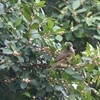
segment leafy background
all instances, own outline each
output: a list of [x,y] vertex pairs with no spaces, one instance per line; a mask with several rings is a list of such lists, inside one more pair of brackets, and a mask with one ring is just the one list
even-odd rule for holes
[[[0,94],[1,100],[60,100],[100,100],[100,42],[99,44],[100,38],[100,0],[68,0],[70,1],[62,0],[5,0],[0,0]],[[56,68],[52,70],[49,68],[53,65],[56,56],[61,50],[65,48],[66,42],[70,42],[69,41],[73,43],[75,51],[75,54],[72,55],[72,59],[68,61],[64,68]]]

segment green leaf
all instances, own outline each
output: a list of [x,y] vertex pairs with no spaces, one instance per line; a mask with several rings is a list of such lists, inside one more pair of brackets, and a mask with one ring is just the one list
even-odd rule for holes
[[98,10],[100,10],[100,2],[97,3]]
[[97,30],[97,31],[100,36],[100,30]]
[[7,48],[2,48],[4,54],[12,54],[13,52],[13,51]]
[[72,77],[78,80],[82,80],[82,77],[78,74],[74,74]]
[[41,39],[41,35],[39,34],[34,34],[33,33],[32,38],[37,38]]
[[61,34],[62,35],[64,33],[65,29],[61,28],[59,29],[58,29],[54,32],[57,34]]
[[91,16],[90,18],[86,18],[86,22],[88,26],[93,26],[96,21],[96,20],[100,21],[100,17],[93,17]]
[[0,3],[0,13],[1,15],[4,11],[4,7],[3,3]]
[[28,4],[23,4],[24,11],[31,16],[31,10]]
[[82,34],[80,30],[79,32],[75,32],[75,35],[77,38],[81,38],[83,36],[83,32]]
[[1,64],[3,65],[0,65],[0,69],[4,69],[8,67],[9,66],[5,64]]
[[86,46],[86,48],[89,52],[87,53],[91,53],[90,52],[90,51],[94,51],[94,48],[91,44],[87,43]]
[[53,29],[55,31],[61,28],[58,26],[54,26]]
[[25,92],[24,94],[25,96],[30,97],[31,96],[29,92]]
[[49,30],[47,25],[44,25],[43,28],[44,32],[47,33],[48,33],[48,29]]
[[85,90],[87,92],[91,91],[91,89],[88,85],[87,87],[86,85]]
[[15,0],[9,0],[11,4],[15,4]]
[[38,86],[38,82],[34,79],[33,79],[29,82],[32,84],[36,86]]
[[65,72],[62,73],[62,78],[64,79],[68,79],[69,75],[68,77],[68,74]]
[[22,18],[20,17],[16,20],[15,25],[15,27],[19,26],[21,24]]
[[17,45],[13,44],[12,43],[11,48],[13,51],[16,50],[16,46]]
[[32,13],[30,8],[28,4],[23,4],[23,14],[26,19],[27,19],[30,23],[32,19],[31,18],[31,13]]
[[55,90],[60,91],[63,89],[61,86],[56,85],[55,88]]
[[39,8],[43,7],[45,3],[45,1],[40,1],[38,2],[34,2],[35,5]]
[[31,27],[29,28],[34,29],[38,29],[39,28],[39,24],[37,23],[33,23]]
[[76,95],[72,94],[69,96],[69,100],[75,100],[75,96]]
[[93,17],[94,19],[100,21],[100,16],[95,16],[97,17]]
[[92,58],[90,57],[82,57],[82,60],[85,61],[92,61]]
[[94,35],[93,37],[98,40],[100,40],[100,36],[98,35]]
[[27,84],[23,82],[20,84],[20,86],[23,90],[24,89],[27,87]]
[[71,69],[73,68],[68,68],[64,71],[67,73],[70,75],[76,74],[75,73],[75,71]]
[[42,89],[38,90],[36,95],[38,96],[36,97],[43,97],[45,94],[45,89]]
[[77,15],[78,13],[82,13],[86,11],[88,9],[85,8],[83,8],[76,11]]
[[17,57],[19,61],[20,62],[24,62],[24,58],[21,56],[17,56]]
[[3,26],[1,19],[0,20],[0,28],[4,27]]
[[66,34],[66,40],[68,40],[68,41],[73,39],[73,37],[72,32],[71,34],[70,32]]
[[67,94],[62,87],[63,86],[58,86],[57,84],[55,87],[55,90],[60,91],[66,98],[67,96]]
[[62,41],[63,37],[61,35],[57,35],[56,37],[56,41],[57,39],[60,43]]
[[45,78],[47,76],[43,74],[38,75],[41,77],[39,78]]
[[47,86],[46,88],[46,92],[52,92],[53,90],[51,86]]
[[27,21],[31,22],[31,16],[24,10],[23,9],[23,14]]
[[96,86],[98,87],[100,84],[100,79],[98,79],[97,82]]
[[53,28],[54,24],[53,21],[49,20],[48,21],[48,26],[49,28]]
[[73,2],[72,6],[74,10],[75,10],[80,7],[80,2],[81,1],[77,0]]

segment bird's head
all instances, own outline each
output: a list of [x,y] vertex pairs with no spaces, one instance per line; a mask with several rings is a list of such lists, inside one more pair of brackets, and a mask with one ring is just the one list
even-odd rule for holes
[[72,53],[75,53],[75,50],[73,48],[73,44],[70,42],[68,42],[67,45],[66,50]]

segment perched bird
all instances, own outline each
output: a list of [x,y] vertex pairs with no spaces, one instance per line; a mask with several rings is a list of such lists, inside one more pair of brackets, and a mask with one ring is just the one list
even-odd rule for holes
[[60,65],[66,63],[66,61],[67,61],[69,57],[71,57],[74,52],[73,46],[71,42],[69,42],[68,41],[67,46],[64,51],[63,51],[59,54],[58,54],[56,58],[55,63],[53,66],[53,68],[57,67],[58,66],[62,66]]

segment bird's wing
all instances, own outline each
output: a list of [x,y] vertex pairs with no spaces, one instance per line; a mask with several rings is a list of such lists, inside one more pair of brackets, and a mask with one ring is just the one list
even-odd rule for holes
[[57,62],[65,58],[66,56],[64,52],[61,53],[57,55],[59,56],[56,57],[56,61],[54,62]]

